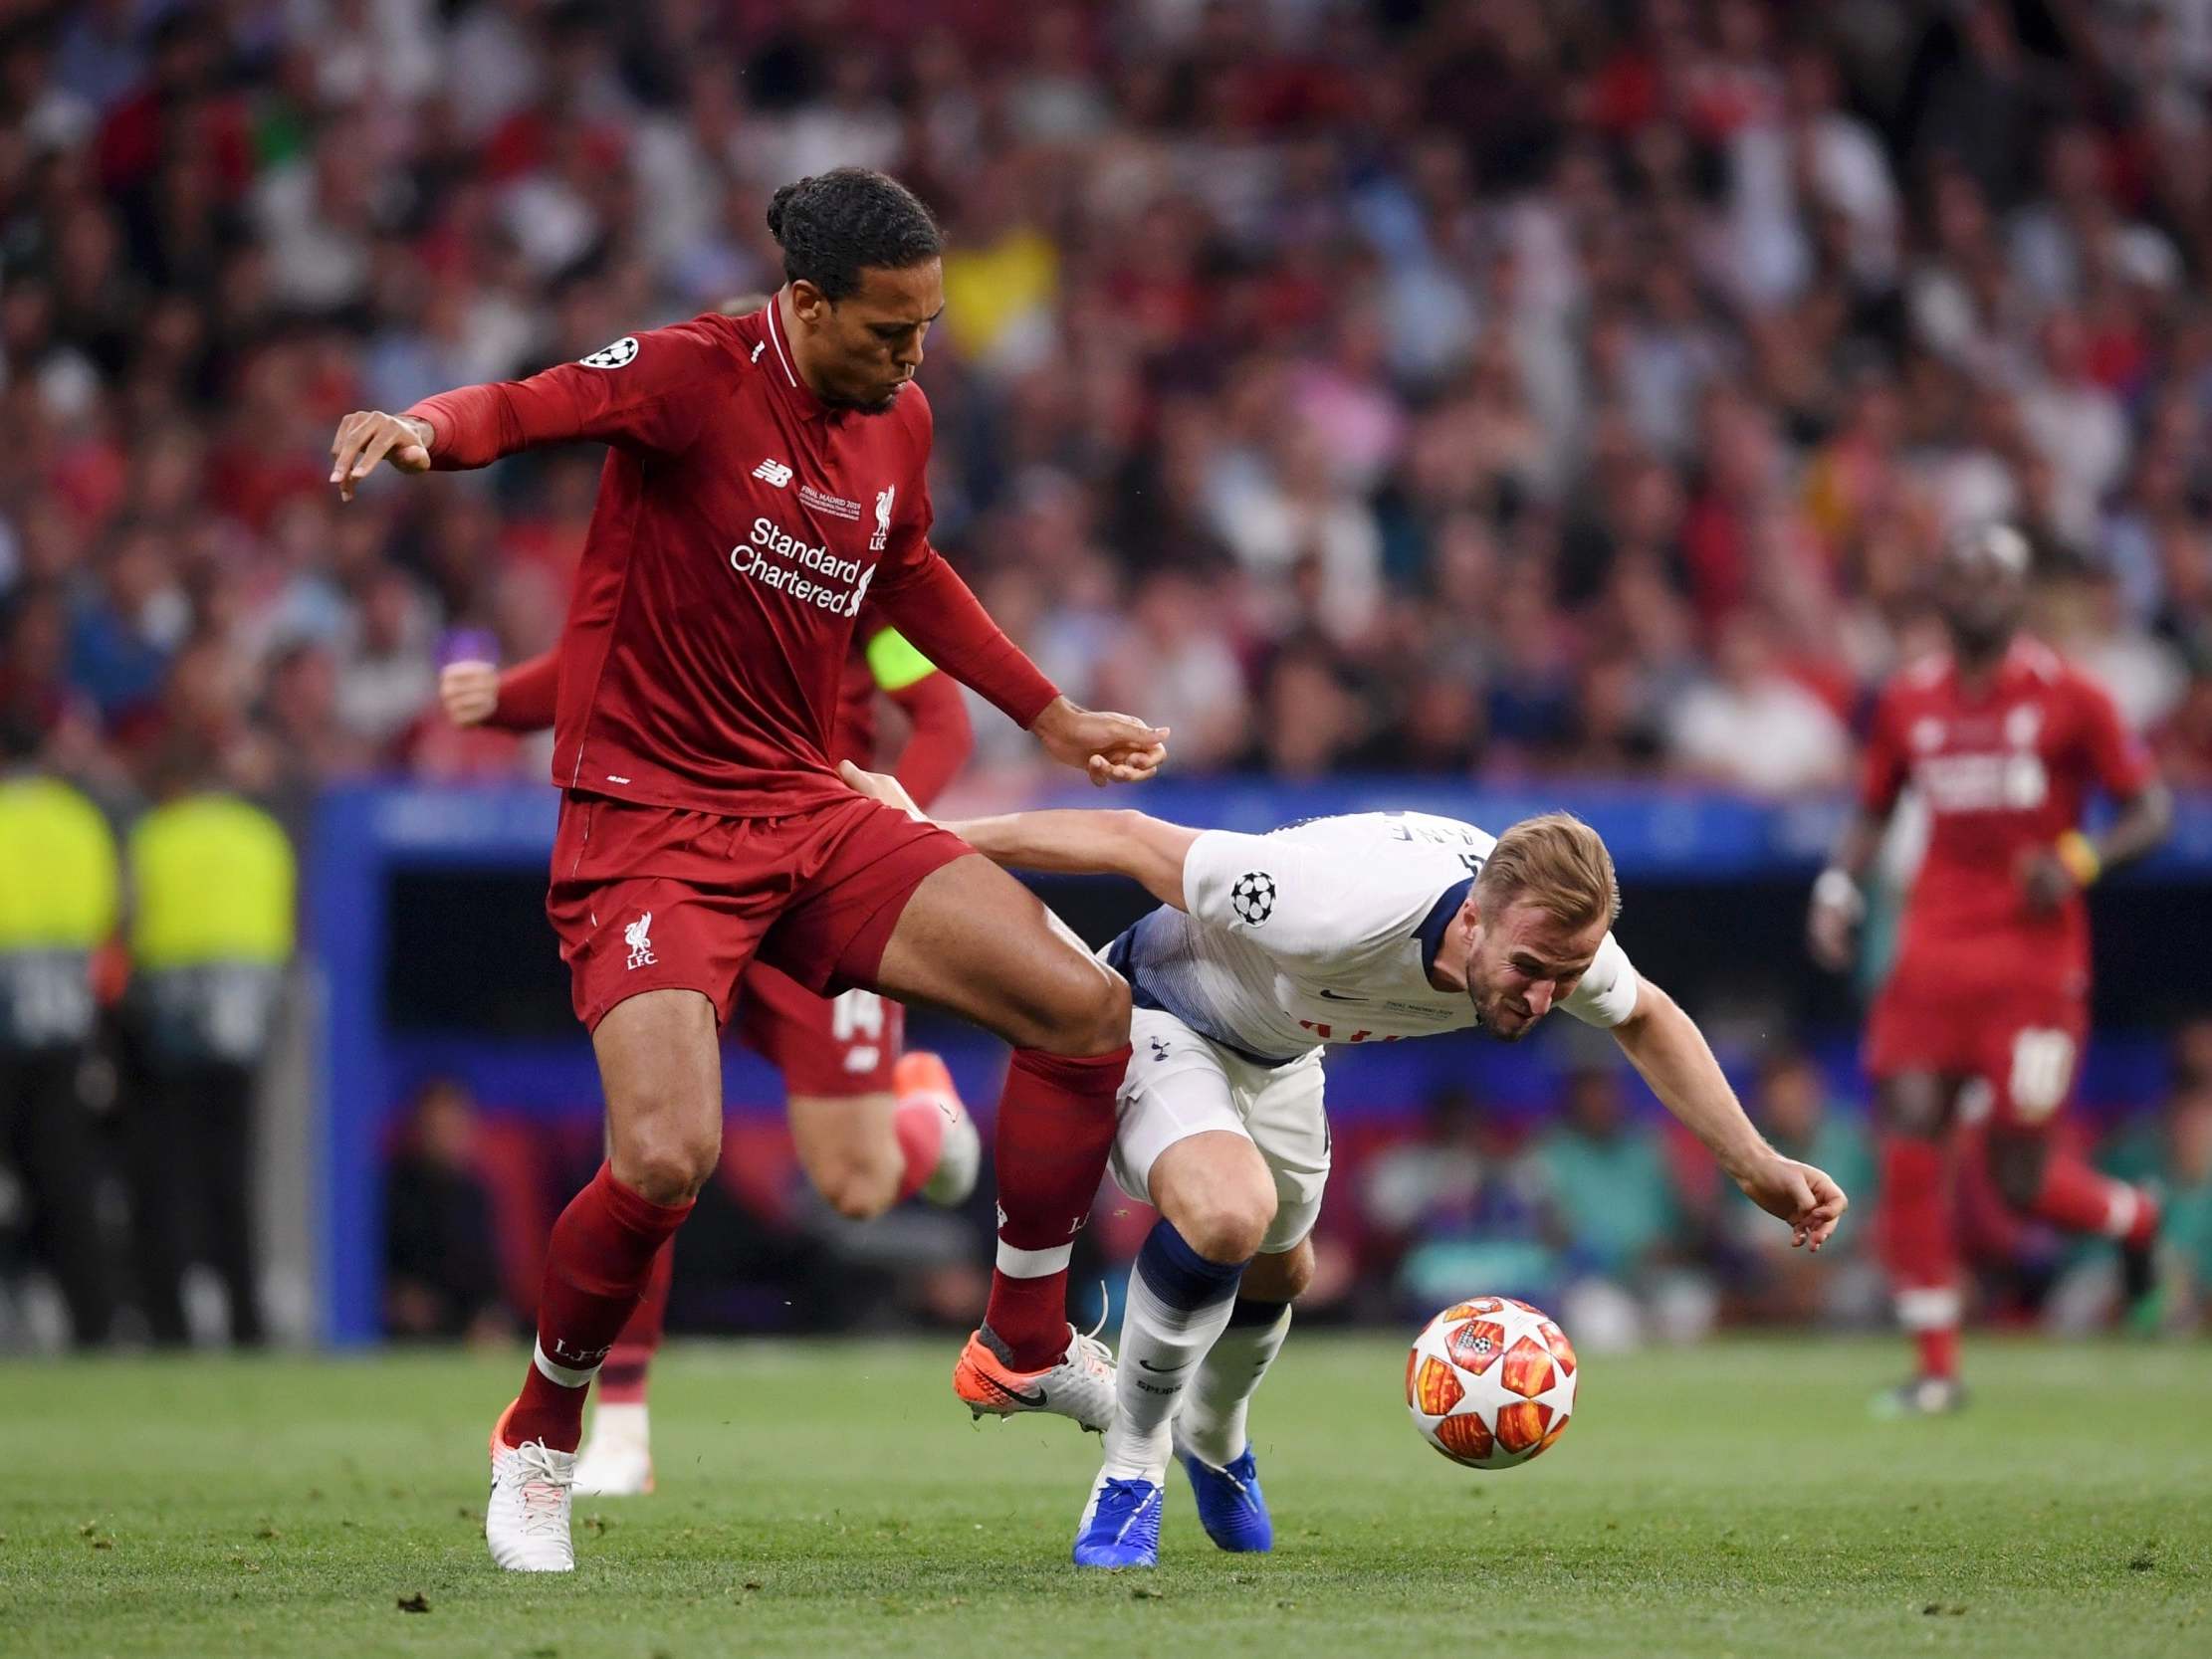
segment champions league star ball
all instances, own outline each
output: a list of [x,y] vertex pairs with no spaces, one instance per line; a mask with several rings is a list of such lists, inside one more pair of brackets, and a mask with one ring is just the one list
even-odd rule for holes
[[1575,1400],[1578,1366],[1572,1346],[1558,1325],[1526,1302],[1482,1296],[1457,1304],[1435,1317],[1411,1347],[1406,1373],[1407,1403],[1418,1431],[1441,1454],[1462,1465],[1487,1470],[1507,1468],[1528,1461],[1552,1445],[1565,1430]]

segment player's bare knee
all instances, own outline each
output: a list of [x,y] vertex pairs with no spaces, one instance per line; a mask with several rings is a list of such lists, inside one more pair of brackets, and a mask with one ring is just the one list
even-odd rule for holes
[[1131,997],[1128,984],[1118,973],[1087,957],[1076,956],[1065,975],[1055,976],[1055,983],[1029,1018],[1031,1040],[1016,1044],[1071,1058],[1109,1055],[1129,1043]]
[[1130,988],[1121,975],[1103,966],[1086,962],[1087,979],[1066,1038],[1069,1054],[1088,1056],[1107,1055],[1129,1045],[1132,1004]]
[[2039,1139],[2010,1135],[1992,1135],[1988,1143],[1988,1165],[1992,1182],[2005,1202],[2015,1208],[2024,1209],[2032,1205],[2039,1195],[2043,1183],[2046,1148]]
[[1932,1139],[1939,1135],[1947,1118],[1947,1092],[1942,1079],[1927,1073],[1907,1073],[1884,1080],[1879,1088],[1877,1102],[1880,1124],[1887,1133],[1917,1139]]
[[870,1220],[888,1210],[896,1197],[900,1170],[894,1158],[843,1154],[829,1161],[826,1167],[810,1171],[811,1178],[826,1203],[841,1216],[855,1220]]
[[1274,1218],[1277,1201],[1271,1185],[1227,1179],[1186,1192],[1175,1206],[1174,1226],[1194,1250],[1211,1261],[1225,1263],[1246,1261],[1255,1256]]
[[716,1170],[720,1155],[720,1125],[705,1126],[646,1125],[618,1137],[609,1157],[615,1177],[655,1204],[672,1205],[690,1201]]

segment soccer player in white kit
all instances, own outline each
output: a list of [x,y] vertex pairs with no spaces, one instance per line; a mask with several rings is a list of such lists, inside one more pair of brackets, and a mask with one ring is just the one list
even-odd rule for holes
[[[1133,987],[1133,1057],[1121,1091],[1112,1171],[1124,1190],[1162,1212],[1131,1277],[1116,1383],[1117,1410],[1073,1550],[1078,1566],[1155,1565],[1167,1463],[1181,1455],[1208,1535],[1225,1551],[1267,1551],[1272,1534],[1246,1431],[1247,1405],[1287,1335],[1289,1306],[1313,1275],[1311,1234],[1331,1161],[1320,1055],[1327,1045],[1389,1041],[1475,1026],[1514,1041],[1556,1007],[1613,1033],[1632,1064],[1753,1201],[1792,1226],[1795,1244],[1819,1250],[1847,1206],[1846,1194],[1823,1171],[1781,1156],[1750,1124],[1694,1023],[1663,991],[1639,975],[1610,932],[1620,904],[1613,864],[1597,832],[1565,813],[1528,819],[1496,838],[1460,821],[1413,812],[1320,817],[1261,835],[1194,830],[1129,811],[1037,811],[945,825],[995,862],[1038,871],[1127,875],[1163,902],[1103,952]],[[891,781],[846,768],[854,785],[913,811]]]

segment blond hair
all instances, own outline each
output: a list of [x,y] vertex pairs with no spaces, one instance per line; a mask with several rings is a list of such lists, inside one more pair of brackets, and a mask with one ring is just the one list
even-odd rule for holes
[[1610,925],[1621,911],[1616,869],[1601,836],[1587,824],[1567,812],[1553,812],[1518,822],[1499,837],[1477,880],[1477,892],[1487,914],[1523,899],[1569,927],[1580,928],[1603,919]]

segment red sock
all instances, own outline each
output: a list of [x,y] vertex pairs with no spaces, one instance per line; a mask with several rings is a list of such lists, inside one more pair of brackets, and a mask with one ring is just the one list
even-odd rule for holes
[[913,1197],[936,1170],[942,1151],[947,1121],[934,1093],[919,1093],[902,1097],[896,1105],[893,1128],[905,1163],[895,1199],[901,1202]]
[[1923,1329],[1915,1333],[1919,1374],[1924,1377],[1951,1380],[1957,1376],[1959,1332],[1955,1323]]
[[1891,1135],[1882,1141],[1877,1244],[1892,1288],[1900,1322],[1914,1336],[1922,1376],[1955,1377],[1960,1310],[1950,1162],[1946,1147],[1933,1140]]
[[999,1222],[997,1256],[984,1325],[1005,1349],[1007,1361],[1015,1370],[1037,1370],[1056,1362],[1067,1347],[1066,1284],[1072,1237],[1088,1215],[1104,1172],[1116,1126],[1116,1096],[1131,1053],[1126,1045],[1112,1054],[1087,1058],[1057,1057],[1030,1050],[1015,1051],[998,1110],[994,1141]]
[[2046,1157],[2041,1186],[2029,1209],[2039,1218],[2070,1232],[2107,1235],[2133,1247],[2146,1243],[2156,1234],[2160,1216],[2155,1198],[2141,1189],[2103,1175],[2074,1153],[2053,1146]]
[[617,1181],[603,1162],[593,1179],[567,1205],[553,1229],[541,1291],[537,1351],[506,1429],[510,1446],[541,1439],[553,1450],[573,1451],[581,1438],[582,1411],[587,1386],[643,1295],[661,1248],[689,1213],[692,1203],[662,1207]]
[[643,1294],[610,1349],[597,1375],[598,1397],[601,1404],[643,1404],[647,1396],[647,1373],[652,1358],[660,1345],[672,1281],[673,1247],[672,1238],[656,1253]]

